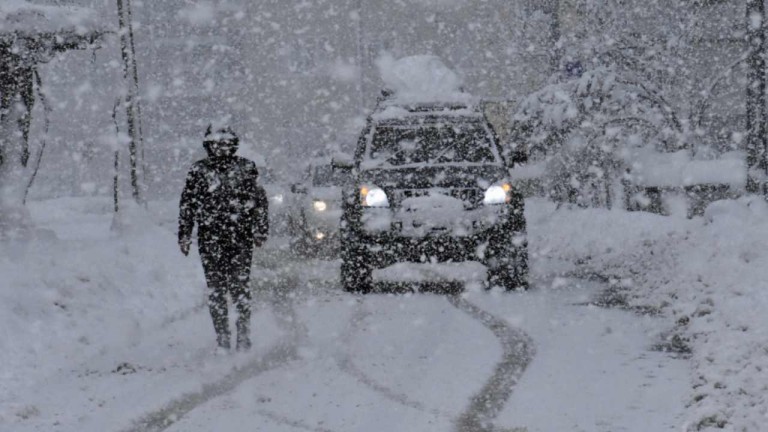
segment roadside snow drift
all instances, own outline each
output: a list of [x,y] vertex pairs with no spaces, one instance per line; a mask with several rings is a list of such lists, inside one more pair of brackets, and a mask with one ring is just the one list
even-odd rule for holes
[[[482,266],[394,266],[378,275],[385,279],[408,281],[441,278],[463,281],[468,291],[461,297],[425,294],[357,296],[340,291],[337,262],[292,259],[278,244],[257,251],[254,258],[254,349],[248,353],[217,356],[212,328],[203,300],[205,289],[198,257],[183,257],[176,248],[174,203],[150,205],[150,213],[131,206],[117,224],[113,224],[109,199],[62,199],[32,204],[32,216],[39,229],[53,232],[25,243],[3,243],[0,272],[10,284],[0,286],[0,378],[0,431],[26,432],[271,431],[410,431],[523,430],[547,432],[554,429],[647,431],[647,426],[680,425],[688,386],[687,362],[648,349],[664,321],[587,305],[603,284],[562,280],[521,294],[479,289],[485,277]],[[537,223],[548,223],[537,215],[550,209],[545,202],[531,205]],[[652,415],[653,423],[637,420]],[[571,395],[578,395],[581,403],[575,405]],[[527,408],[538,401],[538,411]]]
[[703,218],[688,219],[662,216],[639,212],[555,209],[555,205],[538,202],[529,218],[531,254],[535,272],[540,275],[565,274],[605,278],[616,286],[616,295],[613,302],[643,311],[658,311],[668,319],[670,328],[676,326],[662,345],[684,352],[690,349],[694,369],[686,431],[709,430],[750,431],[764,430],[768,411],[768,298],[768,205],[761,197],[746,197],[735,201],[718,201],[709,206]]

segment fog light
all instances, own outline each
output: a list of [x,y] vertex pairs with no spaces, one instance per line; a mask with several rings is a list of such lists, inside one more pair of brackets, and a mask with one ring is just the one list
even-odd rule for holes
[[315,210],[315,211],[322,212],[324,212],[327,208],[327,203],[321,200],[316,200],[313,202],[313,206]]
[[315,234],[315,238],[318,240],[323,240],[326,236],[326,234],[322,232],[318,232]]

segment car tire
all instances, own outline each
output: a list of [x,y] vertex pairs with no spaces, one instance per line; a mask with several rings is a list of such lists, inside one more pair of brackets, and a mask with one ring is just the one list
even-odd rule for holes
[[528,259],[527,242],[523,240],[522,244],[501,250],[490,260],[486,264],[487,268],[488,286],[490,288],[497,286],[501,287],[506,291],[514,291],[527,290],[529,286],[528,281],[528,272],[529,274]]
[[372,289],[372,269],[367,266],[356,266],[343,262],[341,269],[342,284],[345,292],[365,294],[370,293]]
[[515,250],[514,265],[514,272],[513,289],[527,291],[529,287],[529,272],[528,249],[527,241]]
[[364,256],[352,253],[353,254],[346,254],[342,259],[340,272],[342,285],[345,291],[364,294],[369,293],[372,289],[372,267],[365,263],[366,259]]
[[342,232],[341,243],[341,263],[340,272],[341,282],[344,290],[348,292],[363,293],[369,293],[372,289],[372,275],[373,269],[366,253],[356,240],[353,234],[346,230]]

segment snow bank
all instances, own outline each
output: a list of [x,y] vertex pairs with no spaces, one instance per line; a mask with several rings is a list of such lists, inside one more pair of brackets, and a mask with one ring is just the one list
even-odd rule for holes
[[401,103],[416,102],[440,102],[467,101],[471,99],[469,95],[461,90],[462,81],[452,70],[447,67],[439,57],[431,55],[419,55],[407,57],[396,60],[387,54],[377,59],[377,65],[386,88],[394,92],[396,100]]
[[556,209],[553,204],[534,199],[528,210],[531,252],[534,273],[540,276],[553,273],[610,276],[631,305],[659,310],[676,325],[675,332],[691,346],[694,369],[687,430],[762,430],[768,411],[768,308],[768,248],[768,205],[760,198],[747,197],[736,201],[718,201],[709,206],[704,217],[691,220],[634,212]]
[[44,377],[62,367],[111,348],[130,346],[138,342],[172,314],[192,308],[203,300],[204,291],[199,261],[195,256],[183,257],[178,250],[174,233],[149,221],[148,217],[141,219],[142,225],[120,224],[124,234],[118,235],[112,231],[111,199],[107,198],[80,198],[31,203],[32,215],[38,227],[55,232],[55,236],[26,241],[0,242],[0,378],[0,399],[13,396],[13,390],[34,377]]
[[632,178],[636,184],[660,187],[677,187],[701,184],[726,184],[736,187],[743,188],[746,183],[746,156],[738,152],[731,153],[718,160],[692,160],[687,150],[670,153],[646,152],[633,155],[630,165]]
[[64,30],[73,30],[78,33],[84,33],[89,30],[100,26],[95,12],[87,8],[72,6],[53,6],[33,4],[26,0],[3,0],[0,4],[0,33],[9,32],[33,33],[38,32],[56,32]]

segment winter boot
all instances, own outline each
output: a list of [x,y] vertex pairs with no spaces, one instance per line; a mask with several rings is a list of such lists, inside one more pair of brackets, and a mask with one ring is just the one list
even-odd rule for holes
[[[218,347],[223,349],[226,350],[230,350],[231,346],[230,339],[230,335],[229,331],[222,331],[217,333],[217,341]],[[238,343],[239,345],[239,340]]]
[[230,341],[230,332],[228,320],[228,312],[225,291],[221,289],[213,289],[209,295],[209,309],[217,341],[218,347],[227,350],[229,350],[231,346]]
[[248,321],[243,319],[239,319],[237,323],[237,343],[236,347],[238,351],[247,351],[251,349],[250,332],[249,325]]

